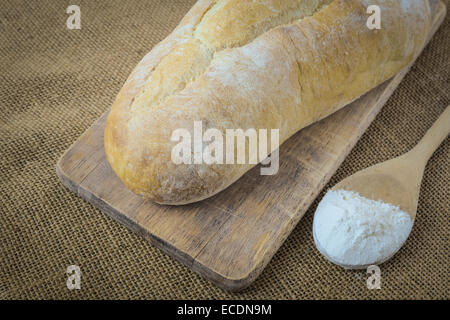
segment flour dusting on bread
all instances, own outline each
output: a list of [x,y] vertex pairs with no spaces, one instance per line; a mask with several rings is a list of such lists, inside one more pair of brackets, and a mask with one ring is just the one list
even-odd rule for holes
[[[301,129],[336,111],[394,75],[411,62],[421,49],[431,24],[431,14],[428,0],[211,0],[199,0],[173,33],[146,56],[132,73],[119,94],[108,117],[105,133],[105,151],[112,168],[129,189],[159,203],[172,204],[183,204],[201,200],[213,195],[227,187],[255,165],[248,164],[230,165],[176,164],[171,161],[171,151],[175,143],[170,139],[174,130],[182,127],[192,133],[194,121],[202,121],[205,129],[214,128],[224,133],[227,128],[279,129],[280,144]],[[366,26],[368,3],[381,6],[382,14],[382,30],[369,30]]]

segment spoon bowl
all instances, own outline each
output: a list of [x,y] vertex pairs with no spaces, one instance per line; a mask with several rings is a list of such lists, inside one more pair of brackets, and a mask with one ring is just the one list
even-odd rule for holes
[[[413,224],[416,217],[421,183],[426,164],[431,156],[437,148],[448,135],[450,131],[450,105],[434,124],[415,148],[403,155],[385,162],[380,163],[351,175],[334,186],[332,190],[342,190],[355,192],[364,198],[376,201],[380,201],[398,207],[409,215]],[[359,265],[346,265],[329,256],[319,242],[313,226],[313,234],[315,243],[320,252],[330,261],[347,269],[364,269],[369,265],[380,264],[388,260],[400,249],[404,242],[403,241],[396,251],[369,264]]]

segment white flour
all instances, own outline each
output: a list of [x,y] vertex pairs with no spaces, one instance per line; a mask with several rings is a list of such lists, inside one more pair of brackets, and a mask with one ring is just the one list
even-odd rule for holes
[[319,251],[333,262],[338,264],[350,266],[357,265],[369,265],[384,261],[389,258],[401,247],[411,231],[413,223],[408,213],[401,211],[399,207],[379,201],[370,200],[354,192],[342,190],[330,190],[321,201],[315,213],[313,227],[314,238]]

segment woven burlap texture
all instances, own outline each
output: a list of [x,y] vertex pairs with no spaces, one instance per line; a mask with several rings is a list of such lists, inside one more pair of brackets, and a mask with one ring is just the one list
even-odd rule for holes
[[[219,299],[223,298],[296,299],[406,299],[411,298],[450,299],[449,276],[449,138],[445,141],[431,159],[425,172],[417,217],[411,236],[398,254],[391,260],[381,266],[382,277],[381,290],[367,290],[365,271],[346,271],[326,261],[315,248],[311,232],[313,214],[321,194],[255,283],[243,292],[233,294],[220,289],[172,259],[62,186],[55,173],[55,164],[61,155],[111,104],[128,75],[144,54],[171,31],[193,4],[195,0],[75,1],[81,7],[81,30],[69,30],[66,25],[68,1],[4,1],[0,3],[0,213],[0,298],[72,298]],[[413,147],[450,102],[450,22],[448,16],[440,30],[365,134],[334,176],[325,190],[345,177],[363,168],[398,155]],[[66,268],[73,264],[80,266],[82,273],[81,290],[68,290]]]

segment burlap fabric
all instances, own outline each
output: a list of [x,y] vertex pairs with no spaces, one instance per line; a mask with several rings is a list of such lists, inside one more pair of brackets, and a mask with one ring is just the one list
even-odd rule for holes
[[[417,218],[412,234],[405,246],[392,260],[382,265],[382,290],[368,290],[366,286],[367,273],[361,271],[346,271],[327,262],[315,249],[311,233],[314,204],[256,282],[244,292],[233,294],[221,290],[153,247],[146,241],[115,222],[62,186],[55,175],[55,164],[60,155],[110,106],[128,74],[145,53],[170,32],[193,4],[195,0],[85,1],[1,1],[0,6],[0,228],[0,298],[188,298],[332,299],[391,298],[398,299],[417,298],[450,299],[449,274],[449,138],[445,141],[429,162],[423,182]],[[330,182],[330,186],[360,169],[403,153],[413,146],[450,102],[450,21],[447,17],[443,26],[374,122]],[[81,290],[68,290],[66,286],[66,267],[73,264],[80,265],[82,273]],[[75,3],[81,6],[81,30],[66,29],[67,6]]]

